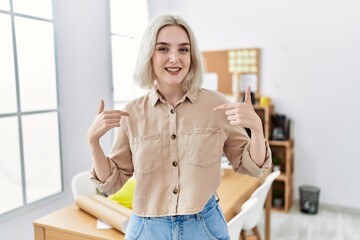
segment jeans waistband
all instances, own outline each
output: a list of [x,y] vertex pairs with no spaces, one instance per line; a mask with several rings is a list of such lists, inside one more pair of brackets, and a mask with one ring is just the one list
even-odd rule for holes
[[216,196],[212,196],[207,203],[203,209],[199,212],[195,214],[183,215],[168,216],[162,217],[144,217],[145,219],[149,219],[161,221],[177,222],[182,221],[188,221],[194,219],[199,220],[201,216],[202,215],[206,214],[209,211],[218,205],[218,203],[215,197]]

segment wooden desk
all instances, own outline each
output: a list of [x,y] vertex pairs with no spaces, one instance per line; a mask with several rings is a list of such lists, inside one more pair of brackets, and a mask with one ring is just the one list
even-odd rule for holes
[[[241,206],[261,184],[263,180],[270,172],[266,172],[262,178],[260,179],[241,174],[236,173],[231,169],[226,169],[224,174],[222,177],[220,185],[217,191],[220,199],[219,204],[222,210],[227,221],[230,221],[239,211]],[[270,234],[271,198],[271,194],[268,194],[265,205],[265,233],[264,240],[270,240]]]
[[241,174],[236,173],[231,169],[226,169],[221,179],[220,185],[217,191],[217,193],[220,199],[219,204],[222,210],[227,221],[230,221],[239,211],[241,206],[250,196],[256,189],[260,185],[261,181],[260,179]]
[[[96,229],[96,218],[79,209],[74,203],[39,219],[34,222],[35,240],[62,240],[66,239],[77,240],[93,239],[104,240],[119,240],[124,239],[124,235],[120,232],[114,229]],[[236,173],[231,170],[225,170],[225,173],[221,180],[220,186],[217,192],[219,196],[220,200],[219,204],[224,213],[226,220],[228,221],[238,213],[243,202],[248,199],[252,192],[260,185],[261,181],[256,178]],[[266,211],[266,216],[270,215],[270,206],[267,205],[268,211]],[[266,225],[269,225],[268,222],[270,218],[266,217]],[[269,235],[264,237],[267,240],[269,239],[270,231],[268,231]]]

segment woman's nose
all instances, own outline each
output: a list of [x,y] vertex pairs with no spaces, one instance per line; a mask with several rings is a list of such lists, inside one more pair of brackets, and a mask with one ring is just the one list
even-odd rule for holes
[[178,60],[178,55],[176,51],[172,51],[170,54],[169,59],[170,62],[177,62]]

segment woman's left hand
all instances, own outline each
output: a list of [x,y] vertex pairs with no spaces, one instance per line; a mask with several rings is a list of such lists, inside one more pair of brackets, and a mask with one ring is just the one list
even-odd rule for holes
[[251,129],[253,131],[258,131],[262,133],[262,123],[260,118],[255,111],[252,105],[251,96],[251,90],[249,85],[245,92],[245,102],[228,103],[224,104],[218,106],[213,109],[214,111],[225,110],[225,113],[231,125],[239,125],[243,127]]

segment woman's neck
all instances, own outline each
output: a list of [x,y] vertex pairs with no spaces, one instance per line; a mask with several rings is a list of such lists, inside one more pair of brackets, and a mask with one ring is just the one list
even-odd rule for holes
[[185,92],[183,91],[181,86],[179,87],[170,87],[158,86],[158,91],[166,101],[170,103],[174,108],[176,105],[183,96],[184,96]]

